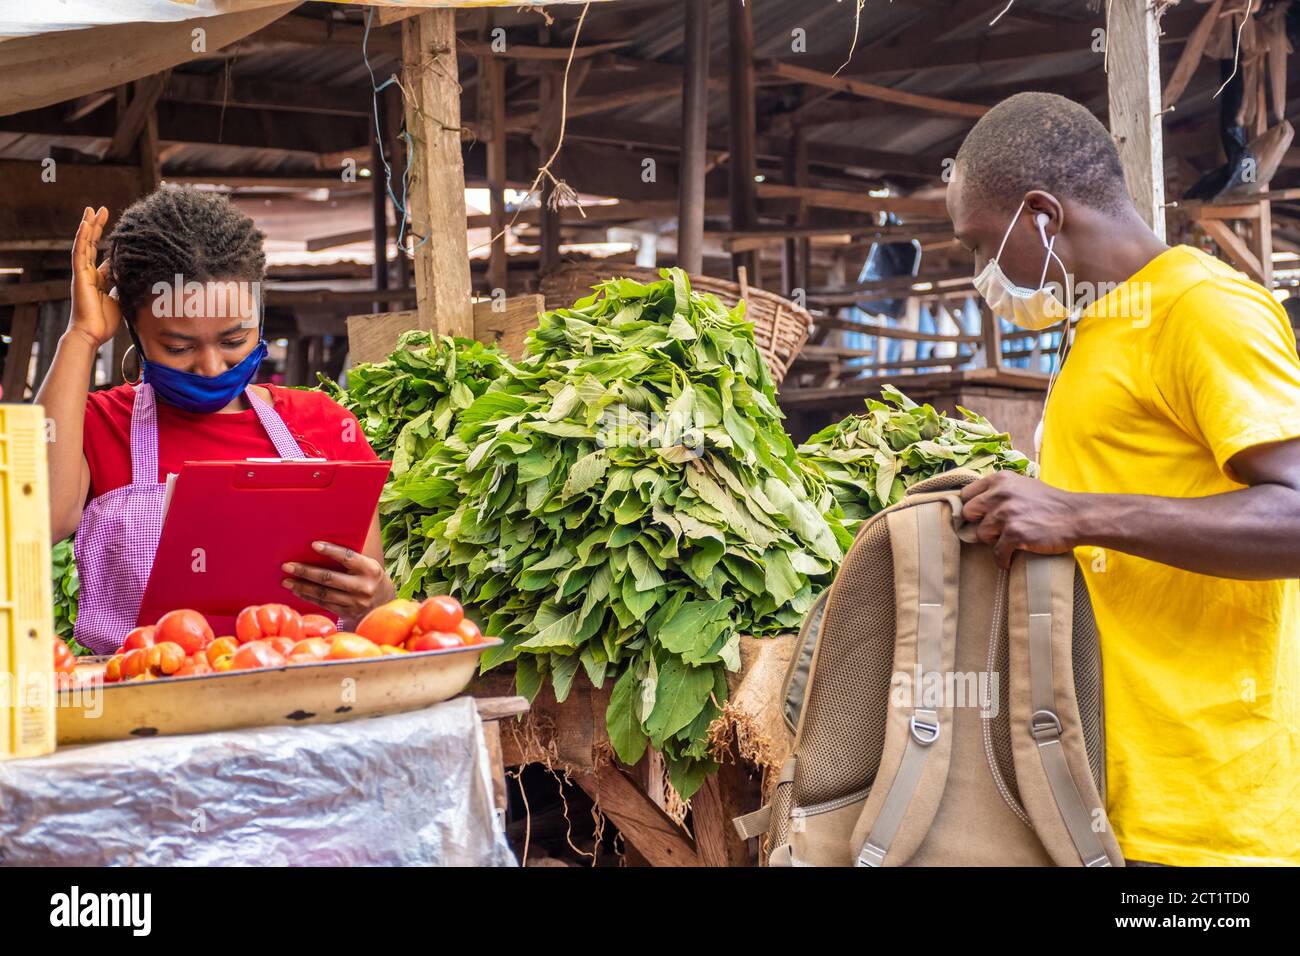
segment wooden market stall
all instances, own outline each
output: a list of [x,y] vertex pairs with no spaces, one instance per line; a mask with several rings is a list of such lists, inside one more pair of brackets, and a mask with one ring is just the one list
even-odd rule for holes
[[[1010,333],[978,305],[971,286],[972,258],[953,243],[943,198],[952,155],[974,121],[1003,97],[1025,89],[1059,92],[1085,103],[1110,124],[1138,207],[1156,232],[1211,247],[1269,288],[1290,288],[1297,276],[1272,264],[1300,256],[1300,162],[1290,148],[1288,4],[1255,0],[1070,2],[1066,0],[906,0],[884,4],[786,3],[692,0],[609,0],[536,9],[279,3],[213,19],[204,50],[168,55],[176,35],[158,24],[133,34],[133,55],[95,82],[93,59],[47,91],[22,72],[36,58],[68,63],[74,49],[57,36],[0,65],[0,169],[12,189],[0,208],[0,288],[0,323],[9,329],[2,384],[9,399],[35,392],[67,314],[67,241],[87,196],[117,212],[161,181],[228,191],[284,248],[271,266],[265,303],[284,381],[296,385],[390,353],[400,332],[415,328],[497,342],[515,356],[540,310],[572,300],[585,279],[678,264],[727,301],[749,300],[792,434],[805,434],[851,411],[890,382],[939,407],[975,406],[1029,448],[1052,354],[1051,333]],[[540,695],[525,721],[501,723],[505,764],[542,763],[566,771],[623,832],[635,859],[653,864],[746,865],[758,854],[735,838],[725,821],[754,807],[790,745],[775,699],[790,641],[747,641],[728,710],[713,735],[724,769],[686,806],[672,800],[654,754],[632,769],[617,765],[603,731],[608,694],[580,681],[564,705]],[[1232,123],[1249,129],[1257,174],[1209,198],[1182,198],[1224,162],[1219,129]],[[871,278],[863,267],[875,250],[903,243],[917,249],[913,267]],[[1218,117],[1225,62],[1239,93],[1233,115]],[[476,693],[494,698],[512,693],[509,672],[489,674]],[[124,341],[104,360],[104,380],[116,377]]]

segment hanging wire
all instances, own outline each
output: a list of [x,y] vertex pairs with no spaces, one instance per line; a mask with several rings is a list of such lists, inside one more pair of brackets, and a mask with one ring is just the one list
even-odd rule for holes
[[[381,84],[376,85],[375,74],[368,55],[368,39],[375,11],[375,7],[370,7],[367,13],[362,45],[363,59],[371,80],[372,92],[372,114],[374,118],[376,141],[380,158],[384,168],[385,189],[397,213],[399,229],[396,241],[398,255],[403,254],[405,230],[408,214],[407,202],[412,154],[415,148],[408,129],[403,129],[398,138],[404,140],[407,146],[406,164],[401,177],[402,191],[401,200],[394,194],[392,186],[393,171],[384,150],[384,139],[379,120],[378,94],[394,83],[401,89],[405,100],[406,92],[395,72]],[[429,240],[429,235],[421,237],[415,248]]]

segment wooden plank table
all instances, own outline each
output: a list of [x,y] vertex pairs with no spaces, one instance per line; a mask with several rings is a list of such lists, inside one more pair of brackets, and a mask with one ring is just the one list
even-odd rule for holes
[[494,806],[503,814],[507,806],[507,794],[502,747],[501,720],[508,717],[520,717],[530,709],[526,698],[515,695],[492,697],[481,697],[476,695],[475,700],[479,717],[482,723],[487,751],[490,758],[493,782]]
[[[651,749],[634,768],[618,762],[607,735],[605,716],[613,681],[598,690],[580,674],[563,704],[556,702],[548,684],[537,694],[523,720],[497,723],[502,764],[507,768],[536,763],[563,772],[590,797],[600,811],[618,827],[629,849],[629,858],[653,866],[752,866],[758,862],[758,841],[743,841],[736,833],[730,819],[759,807],[793,741],[780,716],[779,687],[795,643],[793,634],[762,639],[742,637],[740,672],[728,675],[730,694],[722,725],[729,729],[716,743],[727,751],[717,773],[710,776],[689,802],[690,829],[670,811],[661,756]],[[514,694],[512,668],[503,667],[477,678],[468,691],[482,703]]]

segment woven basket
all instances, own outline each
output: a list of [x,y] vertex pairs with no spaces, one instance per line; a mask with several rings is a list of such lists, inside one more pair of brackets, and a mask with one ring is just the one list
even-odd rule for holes
[[[779,386],[790,366],[807,340],[812,322],[811,315],[788,300],[768,291],[709,276],[690,275],[691,289],[715,295],[727,308],[732,308],[743,298],[746,302],[746,318],[753,322],[756,343],[774,381]],[[645,283],[660,281],[659,270],[625,264],[611,265],[597,260],[565,263],[542,278],[539,290],[544,297],[547,309],[565,308],[580,298],[590,295],[595,284],[616,277],[630,278]]]

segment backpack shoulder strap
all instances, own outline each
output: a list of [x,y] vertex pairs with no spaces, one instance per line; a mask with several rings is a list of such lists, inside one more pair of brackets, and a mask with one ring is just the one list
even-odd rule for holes
[[859,866],[901,865],[913,855],[933,821],[946,784],[951,746],[952,707],[926,698],[927,675],[951,672],[955,653],[960,544],[953,530],[953,503],[948,495],[897,509],[888,515],[895,569],[897,627],[894,668],[897,682],[904,674],[911,683],[909,694],[889,708],[885,745],[874,787],[853,835],[861,847],[856,859]]
[[1104,807],[1088,767],[1072,674],[1073,592],[1074,561],[1071,555],[1044,556],[1025,553],[1017,557],[1011,578],[1008,623],[1010,640],[1011,700],[1010,723],[1018,787],[1028,815],[1040,840],[1058,865],[1109,866],[1123,861],[1107,820]]
[[782,702],[784,719],[791,732],[797,732],[800,724],[815,650],[820,639],[821,626],[830,590],[828,586],[818,597],[806,614],[797,636],[793,652],[782,686]]

